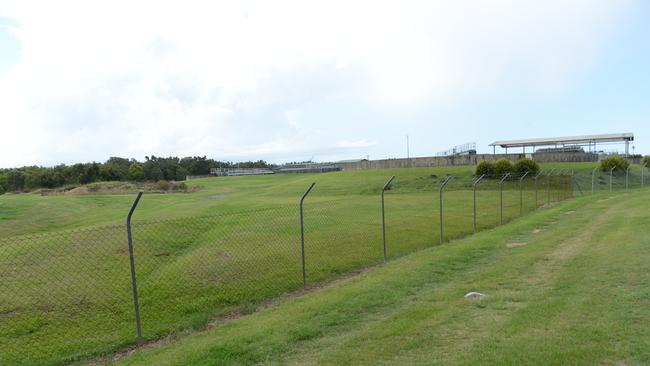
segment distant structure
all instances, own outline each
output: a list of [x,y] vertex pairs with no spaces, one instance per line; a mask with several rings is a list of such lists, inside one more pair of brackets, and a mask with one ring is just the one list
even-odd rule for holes
[[235,176],[252,175],[256,175],[275,174],[271,169],[263,168],[210,168],[210,176]]
[[[631,141],[635,141],[633,133],[618,133],[616,134],[606,134],[562,137],[550,138],[539,138],[515,140],[496,141],[489,145],[493,147],[493,154],[496,154],[496,146],[500,146],[501,148],[505,148],[507,154],[509,148],[513,148],[522,147],[524,155],[526,152],[526,147],[530,147],[534,153],[538,147],[552,147],[552,149],[572,149],[581,148],[584,153],[584,146],[588,147],[588,153],[597,153],[597,144],[604,145],[614,143],[625,143],[625,156],[629,156],[629,145]],[[551,151],[554,152],[561,152],[559,151]]]
[[455,146],[447,150],[436,153],[436,156],[447,156],[468,155],[472,155],[476,154],[476,142],[470,142],[464,144]]
[[301,163],[293,163],[285,164],[274,170],[275,173],[319,173],[335,171],[341,171],[341,165],[336,163],[328,162],[319,163],[311,162],[303,162]]

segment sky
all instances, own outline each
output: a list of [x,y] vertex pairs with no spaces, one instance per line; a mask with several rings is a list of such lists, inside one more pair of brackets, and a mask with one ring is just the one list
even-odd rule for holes
[[0,1],[0,167],[102,161],[114,156],[142,159],[146,156],[206,156],[220,160],[319,161],[365,158],[377,159],[406,157],[406,135],[410,136],[410,156],[431,156],[454,145],[476,141],[478,152],[492,152],[488,144],[496,140],[627,132],[635,133],[635,153],[650,153],[650,1],[619,0],[367,1],[54,1]]

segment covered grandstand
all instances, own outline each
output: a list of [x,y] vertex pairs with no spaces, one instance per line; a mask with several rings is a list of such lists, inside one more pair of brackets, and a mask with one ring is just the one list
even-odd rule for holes
[[618,133],[614,134],[588,135],[548,138],[540,138],[513,140],[496,141],[490,144],[493,148],[493,152],[495,155],[497,146],[505,149],[507,154],[509,148],[516,148],[521,147],[525,154],[527,146],[531,148],[533,153],[538,148],[543,147],[557,149],[564,147],[571,147],[573,150],[576,147],[587,147],[588,152],[597,152],[597,145],[625,144],[625,155],[629,156],[629,143],[635,139],[633,133]]

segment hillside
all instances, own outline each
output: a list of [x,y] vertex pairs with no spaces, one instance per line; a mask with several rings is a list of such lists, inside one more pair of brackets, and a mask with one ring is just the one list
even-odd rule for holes
[[[394,261],[356,277],[341,282],[180,340],[158,343],[120,360],[120,365],[348,364],[523,364],[646,364],[650,362],[650,331],[643,321],[650,316],[647,264],[650,260],[650,238],[639,235],[639,228],[650,224],[647,204],[648,190],[608,197],[580,198],[534,214],[510,224],[444,246],[427,249]],[[482,300],[464,299],[463,294],[478,290],[488,295]]]

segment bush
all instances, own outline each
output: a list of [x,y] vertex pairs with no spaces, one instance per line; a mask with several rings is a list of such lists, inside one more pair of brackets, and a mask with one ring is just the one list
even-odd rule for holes
[[529,175],[534,175],[539,173],[540,169],[539,165],[534,161],[530,159],[521,159],[515,163],[513,169],[514,173],[521,176],[528,172]]
[[650,154],[649,156],[645,156],[642,160],[642,165],[646,166],[646,167],[650,168]]
[[160,191],[168,191],[170,187],[170,183],[169,182],[164,180],[159,180],[161,181],[157,181],[154,185],[154,189]]
[[613,156],[604,159],[600,161],[600,165],[599,167],[601,171],[605,172],[609,172],[612,168],[616,167],[615,171],[625,171],[629,166],[629,162],[622,157],[618,156]]
[[495,167],[493,162],[484,160],[478,163],[475,170],[475,175],[480,176],[480,175],[484,175],[489,176],[494,175]]
[[499,159],[494,165],[495,169],[494,173],[499,176],[502,176],[508,173],[512,173],[513,171],[513,165],[510,160],[506,159]]

